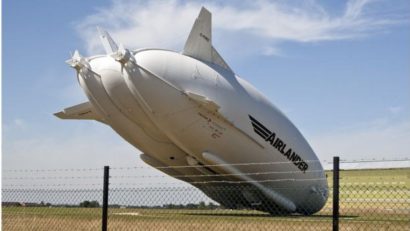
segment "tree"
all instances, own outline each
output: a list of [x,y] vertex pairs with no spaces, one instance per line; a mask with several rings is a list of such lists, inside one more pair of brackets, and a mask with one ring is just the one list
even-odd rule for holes
[[198,209],[206,209],[206,205],[204,201],[200,201],[202,202],[199,202]]
[[213,202],[209,202],[208,209],[216,209],[218,206],[217,205],[212,203]]
[[97,202],[99,201],[89,201],[87,200],[82,202],[78,205],[81,207],[88,208],[93,208],[100,207],[99,203]]

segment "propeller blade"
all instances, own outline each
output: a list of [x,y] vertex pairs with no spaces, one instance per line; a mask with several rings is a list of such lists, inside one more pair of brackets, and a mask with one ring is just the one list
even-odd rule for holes
[[120,45],[117,51],[111,55],[116,61],[120,62],[125,64],[126,63],[131,60],[131,61],[135,62],[134,58],[131,52],[127,49],[121,44]]
[[106,54],[111,54],[118,51],[118,46],[107,31],[104,30],[99,27],[97,27],[97,29],[99,33],[100,36],[99,36],[106,52]]
[[74,53],[71,58],[72,59],[67,60],[66,63],[73,68],[77,69],[78,70],[83,69],[81,68],[85,67],[89,68],[89,65],[86,59],[80,55],[79,51],[77,50],[76,49]]

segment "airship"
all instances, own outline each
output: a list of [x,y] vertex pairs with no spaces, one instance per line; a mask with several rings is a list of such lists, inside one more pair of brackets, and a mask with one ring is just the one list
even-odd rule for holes
[[273,215],[280,214],[314,214],[323,208],[328,196],[328,187],[324,170],[316,154],[300,132],[289,119],[262,94],[250,84],[235,73],[212,45],[212,20],[211,13],[203,7],[195,21],[182,52],[160,49],[146,49],[128,50],[122,44],[118,45],[107,32],[99,28],[99,35],[106,54],[84,57],[76,50],[67,62],[76,72],[79,83],[89,101],[64,109],[54,115],[62,119],[96,120],[109,126],[120,136],[143,153],[139,156],[145,163],[171,176],[191,184],[215,201],[230,209],[246,208],[268,212]]

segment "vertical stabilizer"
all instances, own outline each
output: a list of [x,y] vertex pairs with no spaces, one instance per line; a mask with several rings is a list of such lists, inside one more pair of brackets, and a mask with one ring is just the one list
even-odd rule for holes
[[212,16],[210,12],[206,8],[202,7],[198,17],[197,17],[186,42],[182,54],[208,62],[213,63],[222,67],[230,71],[232,71],[228,65],[218,53],[212,45]]
[[187,40],[184,47],[183,54],[197,58],[205,61],[212,62],[212,19],[211,14],[206,8],[202,7],[200,13],[195,22]]

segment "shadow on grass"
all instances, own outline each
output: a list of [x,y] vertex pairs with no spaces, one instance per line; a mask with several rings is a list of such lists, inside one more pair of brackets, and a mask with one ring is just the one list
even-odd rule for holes
[[[189,212],[185,213],[180,213],[184,215],[195,216],[199,216],[220,217],[245,217],[249,218],[253,217],[280,218],[289,218],[293,219],[310,218],[331,218],[334,216],[330,215],[310,215],[310,216],[294,214],[296,215],[280,215],[260,214],[256,214],[236,213],[204,213]],[[340,216],[340,218],[344,218],[351,219],[359,217],[360,216],[356,216],[350,215],[352,216]]]

